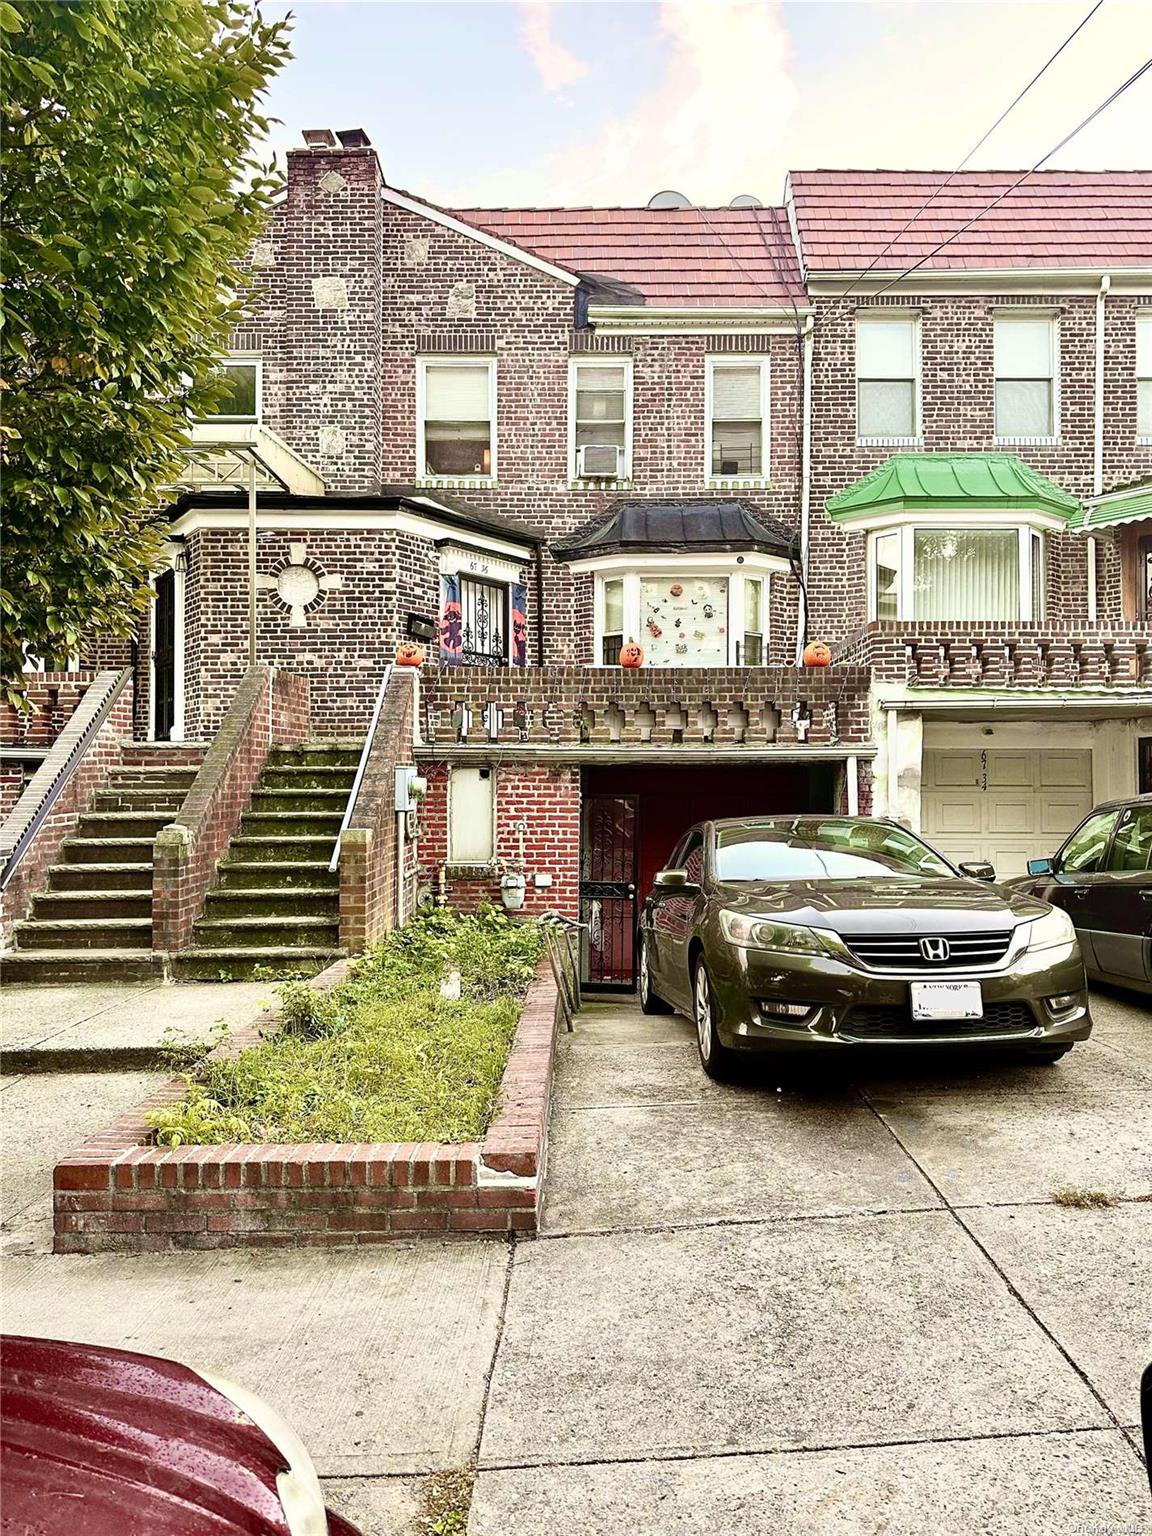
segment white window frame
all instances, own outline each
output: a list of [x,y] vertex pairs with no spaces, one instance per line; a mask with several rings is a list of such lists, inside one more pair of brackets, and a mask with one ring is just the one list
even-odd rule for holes
[[[745,579],[762,580],[763,665],[767,666],[771,640],[771,574],[785,574],[790,570],[787,560],[751,552],[741,557],[720,553],[706,553],[691,557],[674,557],[635,564],[632,556],[609,557],[594,568],[585,565],[580,568],[594,570],[594,629],[591,664],[596,667],[612,666],[603,659],[605,628],[605,582],[623,579],[624,644],[633,639],[645,646],[641,620],[641,583],[671,577],[686,580],[696,576],[727,580],[727,629],[728,653],[723,666],[745,665],[737,659],[744,637]],[[659,668],[661,672],[678,670],[674,668]],[[695,665],[689,657],[688,667]]]
[[[745,354],[733,353],[705,357],[704,448],[704,478],[707,486],[726,487],[758,487],[771,485],[771,375],[770,358],[764,354]],[[758,368],[760,373],[761,468],[759,475],[717,475],[712,472],[714,376],[718,368],[747,368]]]
[[[497,450],[498,434],[497,411],[497,362],[496,358],[465,354],[417,358],[416,388],[416,483],[424,485],[449,486],[491,486],[496,483],[498,473]],[[425,426],[428,372],[433,369],[470,368],[484,367],[488,372],[488,403],[490,430],[490,471],[488,475],[447,476],[427,473]]]
[[239,366],[255,368],[255,418],[226,414],[211,414],[204,417],[203,421],[231,425],[261,425],[263,421],[263,360],[258,355],[238,353],[231,353],[221,360],[220,367],[222,371]]
[[[484,868],[494,863],[496,858],[496,801],[497,785],[496,768],[482,764],[478,766],[451,766],[448,770],[447,795],[446,864],[460,868]],[[489,817],[488,824],[490,855],[485,859],[468,859],[459,857],[453,845],[453,803],[454,783],[457,775],[464,772],[480,774],[487,772],[489,789],[488,800]]]
[[1142,326],[1147,328],[1148,336],[1147,350],[1148,354],[1148,366],[1152,370],[1152,310],[1139,310],[1135,318],[1135,372],[1137,397],[1136,402],[1137,418],[1136,442],[1140,445],[1152,445],[1152,434],[1139,432],[1139,388],[1142,380],[1152,379],[1152,373],[1141,374],[1139,361],[1140,347],[1139,340]]
[[[854,416],[857,444],[861,446],[919,446],[923,437],[922,358],[922,328],[920,315],[901,311],[889,311],[877,308],[855,316],[853,365],[854,369]],[[860,408],[859,334],[863,326],[881,323],[910,325],[912,329],[912,344],[914,431],[911,436],[891,435],[864,435],[859,430]]]
[[[1058,315],[1047,311],[1031,311],[1022,305],[1019,310],[994,312],[992,349],[993,357],[992,382],[993,439],[996,446],[1039,445],[1059,444],[1061,440],[1061,331]],[[995,329],[998,325],[1016,323],[1048,323],[1051,332],[1052,384],[1052,435],[1000,435],[996,419],[998,375],[995,362]]]
[[624,371],[624,435],[623,466],[617,481],[630,480],[632,476],[633,434],[633,360],[631,354],[582,354],[569,359],[568,398],[568,469],[570,482],[579,487],[593,487],[604,484],[607,477],[581,476],[578,471],[576,436],[577,424],[576,414],[577,404],[578,374],[581,367],[622,367]]
[[1044,614],[1034,614],[1032,571],[1033,537],[1039,534],[1040,542],[1038,548],[1041,573],[1041,606],[1046,605],[1047,528],[1032,522],[1001,516],[992,516],[977,519],[968,514],[954,518],[925,519],[922,515],[874,526],[868,532],[866,569],[868,622],[876,622],[876,542],[882,535],[894,533],[899,535],[899,566],[896,621],[904,623],[984,623],[979,614],[940,620],[923,620],[915,614],[914,566],[916,533],[934,533],[1015,530],[1018,542],[1019,618],[1005,622],[1028,624],[1040,622]]

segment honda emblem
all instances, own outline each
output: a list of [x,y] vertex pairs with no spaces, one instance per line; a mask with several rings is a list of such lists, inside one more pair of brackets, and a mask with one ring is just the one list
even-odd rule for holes
[[951,949],[948,940],[942,937],[920,937],[919,942],[920,951],[924,960],[935,963],[944,963],[950,958]]

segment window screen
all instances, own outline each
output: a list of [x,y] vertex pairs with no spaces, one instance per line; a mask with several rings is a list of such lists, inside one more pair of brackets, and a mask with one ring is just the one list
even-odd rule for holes
[[487,366],[436,366],[427,368],[425,379],[425,473],[439,475],[487,475],[491,472],[490,372]]
[[861,319],[857,325],[857,429],[859,437],[910,438],[917,435],[916,402],[916,351],[917,329],[914,321],[875,320]]
[[712,375],[711,473],[718,476],[760,475],[763,470],[762,370],[758,364],[749,366],[713,366]]
[[995,428],[997,437],[1046,437],[1054,435],[1054,370],[1055,330],[1051,320],[1010,320],[996,320],[994,328],[995,392]]

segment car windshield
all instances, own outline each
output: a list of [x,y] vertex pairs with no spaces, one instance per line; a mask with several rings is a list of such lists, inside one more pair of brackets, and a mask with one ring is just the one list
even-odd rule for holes
[[915,836],[891,824],[840,819],[798,819],[794,822],[718,828],[716,836],[716,879],[727,883],[898,879],[910,876],[955,878],[956,871]]

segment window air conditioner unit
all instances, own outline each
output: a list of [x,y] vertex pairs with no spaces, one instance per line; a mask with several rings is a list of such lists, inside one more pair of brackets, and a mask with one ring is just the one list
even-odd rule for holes
[[577,464],[579,476],[585,478],[619,478],[621,472],[623,451],[618,444],[582,444],[578,450]]

